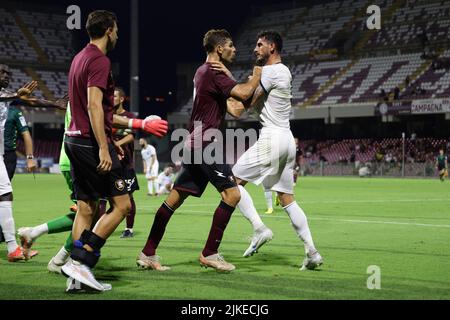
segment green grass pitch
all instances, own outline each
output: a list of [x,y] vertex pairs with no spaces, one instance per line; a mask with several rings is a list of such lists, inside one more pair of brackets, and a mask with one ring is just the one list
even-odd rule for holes
[[[409,179],[301,178],[296,187],[296,199],[306,212],[315,242],[324,259],[324,264],[319,271],[298,271],[304,255],[303,246],[295,233],[285,212],[278,206],[272,216],[262,214],[264,222],[274,231],[274,239],[262,248],[259,253],[248,259],[242,258],[252,229],[237,209],[233,214],[220,248],[226,259],[238,267],[232,274],[218,274],[213,270],[199,268],[198,257],[207,237],[213,213],[221,198],[210,186],[202,198],[189,198],[171,219],[158,251],[164,263],[171,266],[172,270],[164,273],[138,270],[134,261],[146,240],[155,212],[165,198],[147,198],[145,179],[139,175],[141,190],[135,193],[137,209],[134,239],[119,239],[124,224],[120,226],[107,242],[102,252],[102,259],[94,271],[98,279],[113,284],[113,290],[102,294],[70,295],[64,293],[66,280],[63,276],[47,273],[46,264],[63,244],[67,234],[45,235],[38,240],[34,247],[40,254],[28,262],[8,263],[6,259],[6,245],[0,243],[0,299],[244,299],[276,300],[331,299],[450,299],[450,181]],[[31,175],[16,175],[13,182],[15,227],[32,226],[67,213],[70,203],[63,177],[58,175],[36,175],[35,181]],[[372,265],[379,266],[381,274],[381,290],[368,290],[367,285],[368,276],[367,268]],[[247,185],[259,212],[266,211],[262,187]]]

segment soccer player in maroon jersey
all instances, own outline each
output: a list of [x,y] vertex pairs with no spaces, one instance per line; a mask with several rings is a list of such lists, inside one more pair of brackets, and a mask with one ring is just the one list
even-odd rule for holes
[[[197,69],[194,79],[194,99],[188,140],[184,148],[183,165],[182,170],[175,181],[173,189],[157,212],[146,244],[137,259],[137,265],[143,268],[164,271],[170,268],[161,265],[160,258],[156,254],[157,247],[164,234],[166,226],[173,213],[189,195],[200,197],[207,186],[208,182],[212,183],[221,195],[222,199],[214,214],[212,224],[206,244],[199,257],[201,266],[216,268],[216,270],[225,272],[234,270],[235,266],[225,261],[223,257],[217,252],[226,227],[235,208],[240,199],[240,194],[234,179],[229,165],[214,162],[210,164],[203,160],[196,164],[194,154],[203,154],[203,150],[212,142],[203,137],[208,129],[218,129],[223,122],[226,112],[233,113],[227,106],[227,101],[230,97],[240,101],[245,101],[249,100],[260,82],[262,67],[254,67],[253,74],[247,83],[239,84],[224,73],[212,70],[212,63],[219,62],[226,64],[233,62],[236,52],[230,34],[225,30],[210,30],[204,35],[203,44],[207,54],[206,62]],[[186,153],[190,155],[190,159],[186,161]]]
[[[134,236],[133,231],[134,222],[136,211],[136,205],[133,196],[133,192],[140,189],[139,188],[138,182],[134,168],[134,146],[135,132],[130,129],[118,129],[114,131],[114,139],[117,143],[124,150],[124,155],[121,161],[124,171],[126,187],[130,197],[131,207],[129,214],[126,217],[126,228],[122,233],[121,238],[129,238]],[[116,87],[114,93],[114,114],[130,119],[135,118],[134,114],[124,109],[123,103],[126,97],[125,91],[121,87]]]
[[[115,47],[118,37],[117,19],[114,13],[102,10],[89,13],[86,28],[91,42],[74,57],[69,73],[69,97],[72,118],[68,129],[65,134],[65,150],[71,162],[71,170],[78,209],[74,222],[72,231],[74,242],[74,248],[71,253],[72,260],[67,262],[61,270],[67,276],[98,291],[111,290],[111,285],[99,283],[95,278],[91,270],[97,263],[100,257],[100,250],[108,238],[130,211],[131,206],[122,165],[117,154],[123,154],[123,150],[115,144],[112,135],[114,88],[110,59],[105,55]],[[112,207],[109,213],[102,216],[91,230],[98,199],[107,197]],[[167,122],[160,120],[154,120],[155,134],[162,136],[167,132]]]

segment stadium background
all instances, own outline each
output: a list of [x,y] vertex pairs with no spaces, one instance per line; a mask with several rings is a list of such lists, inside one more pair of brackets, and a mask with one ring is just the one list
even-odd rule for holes
[[[208,5],[201,2],[179,4],[175,11],[170,4],[140,2],[138,21],[139,92],[132,106],[142,116],[157,114],[168,119],[172,129],[187,127],[192,100],[192,74],[205,57],[200,43],[204,32],[213,27],[224,27],[232,32],[238,52],[233,71],[239,80],[244,80],[252,68],[254,37],[258,30],[270,28],[280,31],[284,38],[283,59],[293,73],[293,107],[291,123],[294,136],[299,137],[305,158],[302,173],[317,175],[357,174],[357,168],[368,164],[373,174],[425,176],[434,176],[434,158],[440,146],[446,148],[448,143],[450,111],[449,100],[450,90],[449,1],[391,0],[380,1],[349,0],[339,1],[242,2],[232,1],[212,14]],[[68,30],[66,26],[68,0],[56,6],[49,1],[36,2],[3,2],[0,8],[1,36],[0,60],[12,67],[13,79],[10,89],[34,78],[41,84],[36,94],[48,98],[59,97],[67,91],[67,72],[72,57],[88,41],[84,30]],[[57,160],[63,128],[63,114],[50,110],[31,110],[23,108],[32,130],[36,153],[45,172]],[[120,31],[118,47],[110,55],[116,82],[130,92],[130,20],[131,2],[98,2],[94,5],[80,1],[82,27],[88,12],[96,8],[106,8],[118,13]],[[382,30],[368,30],[366,26],[368,15],[365,10],[370,3],[381,7]],[[162,162],[170,162],[170,135],[162,140],[150,140],[156,145]],[[258,127],[256,120],[250,116],[244,121],[228,121],[227,127]],[[402,171],[403,142],[405,142],[405,165]],[[23,145],[19,142],[19,151],[23,151]]]

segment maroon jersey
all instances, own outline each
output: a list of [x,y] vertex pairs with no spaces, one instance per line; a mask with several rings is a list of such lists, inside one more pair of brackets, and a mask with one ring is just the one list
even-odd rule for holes
[[[202,141],[203,135],[206,130],[211,129],[218,129],[223,122],[227,109],[226,101],[230,96],[230,92],[237,83],[233,80],[223,73],[212,70],[210,63],[205,63],[197,69],[194,79],[194,99],[192,112],[190,122],[190,129],[191,147],[194,146],[194,138],[203,145],[209,142]],[[199,126],[201,124],[201,131]],[[197,142],[196,146],[200,143]]]
[[[122,164],[124,168],[129,168],[134,169],[134,141],[126,145],[122,146],[124,153],[124,157],[121,161]],[[120,129],[116,130],[112,130],[114,131],[113,140],[118,141],[125,137],[126,135],[131,134],[135,135],[135,133],[133,130],[130,134],[129,130],[131,129]],[[131,119],[136,117],[133,113],[126,111],[125,111],[118,115]]]
[[102,103],[104,114],[105,132],[109,143],[112,141],[113,103],[114,95],[114,85],[109,58],[101,52],[99,48],[92,44],[88,44],[85,48],[78,53],[74,58],[71,65],[68,78],[69,84],[69,94],[71,113],[71,121],[68,129],[65,135],[77,137],[88,138],[96,145],[96,140],[91,126],[87,108],[87,91],[88,87],[97,87],[101,89],[103,93],[103,99]]

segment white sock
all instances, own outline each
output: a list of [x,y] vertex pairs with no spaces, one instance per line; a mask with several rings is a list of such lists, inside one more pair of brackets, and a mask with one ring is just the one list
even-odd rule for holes
[[292,224],[297,234],[304,243],[305,247],[305,252],[312,254],[317,251],[314,245],[311,233],[308,224],[307,218],[303,210],[299,206],[295,200],[284,208],[290,218]]
[[153,180],[153,190],[155,190],[156,195],[158,192],[158,185],[156,180]]
[[7,246],[8,253],[12,253],[16,250],[18,246],[15,235],[16,231],[15,228],[15,224],[12,213],[12,201],[0,201],[0,223]]
[[259,228],[264,226],[264,224],[261,219],[254,206],[252,199],[246,190],[243,186],[239,185],[239,190],[241,195],[241,199],[237,205],[239,209],[246,219],[247,218],[250,222],[255,232]]
[[272,191],[268,190],[270,191],[265,191],[265,198],[268,210],[269,209],[273,209],[273,202],[272,195]]
[[133,229],[131,228],[126,228],[126,230],[128,230],[132,233],[133,233]]
[[70,255],[70,253],[66,250],[64,246],[62,246],[62,247],[55,256],[54,258],[54,262],[57,264],[62,264],[66,262]]
[[148,190],[149,194],[153,194],[153,181],[149,180],[148,181]]
[[39,225],[32,228],[31,229],[30,235],[33,240],[37,239],[39,237],[44,234],[48,233],[48,226],[45,222],[44,224]]

